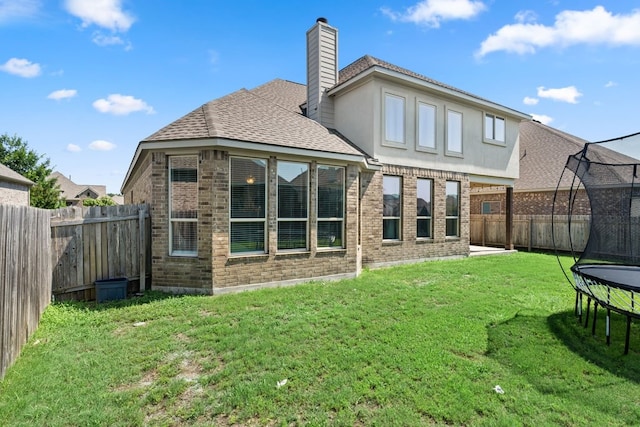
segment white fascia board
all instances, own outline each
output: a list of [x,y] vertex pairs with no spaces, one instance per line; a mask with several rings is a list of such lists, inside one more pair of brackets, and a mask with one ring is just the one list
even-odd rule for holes
[[376,65],[344,83],[335,87],[328,92],[328,95],[333,95],[355,84],[362,79],[372,74],[379,74],[396,80],[400,80],[413,86],[418,86],[450,96],[479,106],[501,112],[505,114],[525,120],[533,120],[530,115],[490,101],[482,99],[448,88],[411,76],[395,71],[390,70]]
[[510,178],[497,177],[484,175],[469,174],[469,179],[470,183],[477,184],[481,184],[494,186],[498,186],[513,187],[516,179]]

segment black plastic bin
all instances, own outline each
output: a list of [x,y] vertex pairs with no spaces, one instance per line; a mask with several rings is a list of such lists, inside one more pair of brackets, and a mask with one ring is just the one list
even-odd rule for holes
[[113,279],[97,280],[94,282],[95,286],[96,300],[99,303],[105,301],[126,299],[127,294],[128,282],[128,278],[115,278]]

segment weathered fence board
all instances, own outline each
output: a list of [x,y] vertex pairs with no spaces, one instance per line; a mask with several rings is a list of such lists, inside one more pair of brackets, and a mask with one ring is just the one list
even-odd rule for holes
[[38,325],[41,314],[50,302],[52,281],[51,268],[50,211],[21,206],[0,205],[0,278],[0,378],[3,378],[5,372],[18,356],[22,347]]
[[52,211],[51,228],[53,271],[52,292],[57,300],[76,299],[95,299],[95,280],[125,277],[131,282],[139,282],[143,290],[146,282],[146,276],[150,270],[150,257],[146,249],[149,245],[150,233],[150,224],[147,205],[122,205],[106,207],[71,207]]
[[[514,215],[512,236],[514,246],[530,249],[556,249],[562,251],[569,251],[574,250],[578,252],[582,251],[585,246],[589,236],[590,219],[589,215],[572,216],[571,221],[571,233],[569,233],[569,225],[566,216],[557,216],[552,223],[552,215]],[[471,215],[470,222],[470,243],[475,244],[503,246],[505,242],[506,225],[504,215]]]

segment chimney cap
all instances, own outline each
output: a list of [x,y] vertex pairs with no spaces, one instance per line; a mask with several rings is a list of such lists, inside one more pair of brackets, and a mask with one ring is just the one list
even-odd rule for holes
[[316,21],[317,23],[321,23],[328,24],[328,22],[327,18],[323,17],[318,17]]

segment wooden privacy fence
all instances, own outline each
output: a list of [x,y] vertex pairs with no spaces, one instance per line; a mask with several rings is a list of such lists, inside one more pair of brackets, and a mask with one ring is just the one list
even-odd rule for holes
[[130,290],[144,290],[146,279],[150,271],[150,226],[148,205],[122,205],[103,207],[72,207],[51,211],[51,247],[53,264],[52,283],[52,292],[56,300],[66,300],[71,299],[90,300],[95,298],[95,280],[116,278],[127,278],[131,285]]
[[50,222],[50,211],[22,206],[0,205],[0,380],[4,377],[6,370],[17,358],[22,347],[37,327],[41,316],[51,299],[52,283],[51,279]]
[[[573,245],[574,250],[580,252],[585,248],[589,235],[590,219],[589,215],[575,215],[571,217],[571,234],[569,234],[569,224],[566,216],[556,216],[553,226],[555,233],[555,247],[552,229],[552,215],[514,215],[512,236],[514,246],[529,249],[541,249],[548,250],[557,249],[561,251],[570,251]],[[504,246],[506,232],[505,217],[501,215],[471,215],[470,222],[470,244],[490,245]]]

